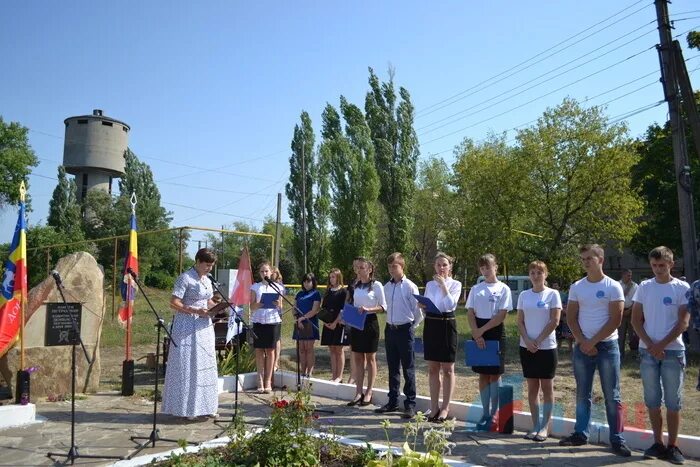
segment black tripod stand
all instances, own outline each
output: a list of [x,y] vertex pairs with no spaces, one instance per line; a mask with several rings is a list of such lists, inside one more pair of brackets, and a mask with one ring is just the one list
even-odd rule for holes
[[[240,340],[242,333],[238,333],[236,337],[235,373],[234,406],[234,410],[231,419],[221,432],[216,435],[217,438],[228,431],[236,423],[238,412],[239,390],[238,392],[239,382]],[[230,311],[234,313],[234,321],[238,329],[240,325],[256,339],[256,336],[252,329],[248,324],[235,310],[233,306],[219,288],[220,284],[209,274],[209,278],[215,291],[220,295]],[[219,423],[217,420],[215,423]]]
[[[302,387],[300,365],[300,343],[301,333],[297,328],[297,336],[295,349],[296,351],[296,375],[297,391],[301,391]],[[303,312],[284,295],[277,284],[273,281],[265,277],[265,280],[282,298],[294,311],[295,318],[303,316]],[[315,412],[333,414],[335,411],[329,410],[314,409]],[[316,325],[312,321],[308,320],[309,325],[315,328],[320,336],[320,331]]]
[[[157,427],[157,409],[160,369],[159,365],[160,359],[161,329],[165,332],[173,346],[178,347],[165,325],[163,320],[158,313],[145,292],[137,275],[130,267],[126,270],[134,279],[141,292],[155,316],[157,321],[155,325],[157,329],[156,351],[155,362],[155,378],[153,400],[152,430],[149,436],[131,436],[130,440],[134,441],[143,439],[145,441],[137,446],[135,451],[126,458],[130,459],[147,447],[149,443],[154,447],[157,441],[168,442],[179,444],[180,440],[174,439],[161,438],[160,433]],[[197,444],[196,442],[186,441],[189,444]]]
[[[67,453],[57,453],[51,452],[47,453],[47,457],[51,458],[55,457],[66,457],[66,461],[73,465],[75,460],[79,458],[104,459],[114,459],[123,460],[124,456],[92,455],[84,455],[79,453],[78,447],[75,443],[75,397],[76,375],[76,346],[78,342],[81,346],[88,364],[92,364],[87,351],[80,335],[80,330],[72,313],[68,312],[71,319],[72,335],[70,340],[72,344],[71,352],[72,356],[71,361],[71,374],[72,378],[71,389],[71,446]],[[62,279],[57,271],[52,271],[52,275],[55,281],[63,303],[67,303],[63,290]]]

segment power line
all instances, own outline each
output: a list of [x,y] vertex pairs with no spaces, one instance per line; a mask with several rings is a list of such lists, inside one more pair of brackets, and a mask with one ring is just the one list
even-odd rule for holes
[[[569,37],[560,42],[504,71],[485,79],[469,88],[431,105],[424,108],[416,112],[416,118],[422,117],[448,106],[457,101],[448,102],[467,93],[497,78],[503,77],[491,84],[494,84],[504,80],[564,51],[576,44],[571,44],[517,71],[513,71],[525,64],[539,57],[602,24],[641,3],[645,3],[645,0],[639,0],[608,17]],[[605,30],[643,10],[649,6],[648,1],[646,5],[640,8],[597,31],[590,34],[580,39],[578,42],[589,38]],[[441,106],[443,104],[447,105]]]
[[[606,67],[598,70],[583,77],[573,81],[551,91],[534,98],[524,103],[470,125],[432,139],[421,144],[427,144],[453,135],[501,116],[523,107],[543,98],[560,91],[564,89],[617,66],[655,48],[655,46],[651,46],[625,58]],[[493,106],[484,108],[460,118],[457,120],[461,120],[477,114]],[[508,99],[507,98],[495,103],[494,106]]]
[[[538,76],[495,96],[480,102],[460,111],[429,124],[417,129],[419,131],[445,121],[462,114],[520,88],[552,73],[561,70],[563,67],[573,63],[603,48],[648,26],[650,22],[642,26],[619,37],[566,63],[560,66],[554,68]],[[610,50],[576,66],[560,72],[509,97],[509,99],[517,96],[582,67],[599,59],[619,50],[620,48],[630,44],[643,37],[657,30],[653,27],[652,29],[619,46],[618,48]],[[433,130],[422,133],[425,134]],[[446,125],[433,129],[441,128]],[[499,102],[507,100],[505,99]]]

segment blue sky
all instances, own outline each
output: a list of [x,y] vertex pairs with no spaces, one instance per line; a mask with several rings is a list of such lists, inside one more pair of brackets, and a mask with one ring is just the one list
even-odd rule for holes
[[[52,2],[4,1],[0,15],[0,114],[7,121],[17,121],[30,128],[29,139],[41,163],[29,178],[34,210],[29,225],[44,223],[63,150],[64,118],[86,114],[97,108],[131,126],[129,146],[153,170],[165,207],[174,213],[173,226],[192,225],[218,227],[239,220],[259,226],[264,218],[275,213],[276,194],[285,190],[292,132],[302,110],[310,112],[316,132],[320,132],[320,115],[327,102],[337,106],[340,94],[363,107],[369,65],[385,80],[389,65],[395,69],[395,84],[408,88],[415,104],[422,159],[434,153],[452,162],[452,148],[467,136],[480,141],[490,132],[500,133],[536,119],[545,109],[570,96],[597,106],[609,101],[607,114],[615,118],[650,106],[663,98],[654,46],[658,41],[653,1],[499,1],[273,2],[95,1]],[[676,34],[700,27],[700,6],[694,0],[675,0],[669,7]],[[641,135],[650,123],[665,121],[667,108],[663,104],[627,118],[632,136]],[[685,49],[685,33],[680,39],[695,88],[700,87],[700,52]],[[9,242],[16,219],[16,209],[0,210],[0,240]],[[283,217],[288,221],[284,200]]]

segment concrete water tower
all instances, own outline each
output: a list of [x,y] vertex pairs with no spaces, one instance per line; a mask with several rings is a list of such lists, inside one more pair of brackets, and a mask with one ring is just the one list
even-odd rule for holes
[[82,202],[87,194],[88,190],[99,189],[112,194],[112,178],[119,178],[124,175],[125,164],[124,153],[128,146],[128,133],[131,129],[126,123],[103,115],[102,110],[95,109],[92,115],[75,116],[65,119],[65,132],[63,164],[67,173],[75,175],[78,200]]

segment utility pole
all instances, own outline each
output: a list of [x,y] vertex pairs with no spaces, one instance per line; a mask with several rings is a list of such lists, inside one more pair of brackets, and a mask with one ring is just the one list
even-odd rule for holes
[[683,253],[683,263],[686,279],[691,282],[698,279],[698,257],[690,169],[685,142],[684,128],[680,112],[680,101],[679,80],[677,72],[678,68],[675,57],[667,4],[668,0],[655,0],[660,43],[657,49],[659,53],[663,86],[665,99],[668,103],[677,191]]
[[302,229],[303,251],[303,270],[305,275],[308,271],[307,252],[307,238],[306,201],[306,187],[305,180],[306,182],[305,159],[305,140],[302,139],[301,165],[302,185]]
[[277,193],[277,211],[275,233],[275,238],[274,261],[274,266],[279,268],[279,261],[281,244],[281,205],[282,197],[281,193]]

